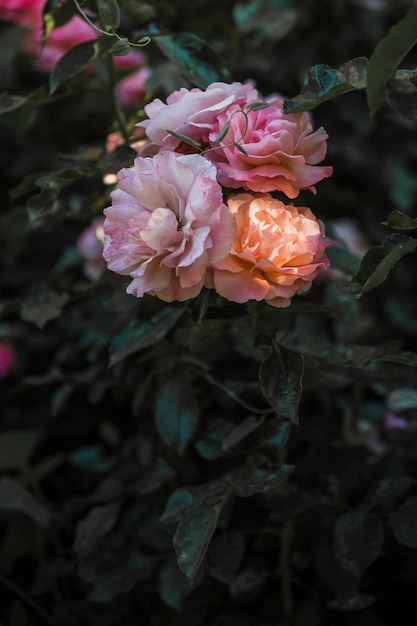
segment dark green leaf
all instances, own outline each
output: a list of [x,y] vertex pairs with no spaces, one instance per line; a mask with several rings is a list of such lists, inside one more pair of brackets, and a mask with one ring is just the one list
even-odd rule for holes
[[59,86],[72,77],[83,71],[94,58],[96,54],[96,40],[94,39],[77,45],[70,49],[65,55],[60,58],[52,70],[50,75],[49,88],[50,94],[53,94]]
[[46,527],[49,521],[49,514],[25,488],[15,481],[7,477],[3,477],[0,482],[0,510],[10,510],[22,512],[28,516],[41,526]]
[[169,498],[164,511],[159,520],[163,523],[170,524],[178,521],[184,516],[186,512],[192,509],[198,508],[203,504],[213,507],[217,503],[225,501],[230,495],[230,489],[224,481],[219,480],[215,480],[198,486],[188,487],[182,487],[176,490]]
[[23,470],[27,465],[31,456],[35,449],[40,436],[40,430],[11,430],[3,432],[0,436],[0,472],[15,470]]
[[387,86],[387,100],[389,105],[401,116],[405,119],[413,123],[417,123],[417,86],[409,80],[393,78],[388,81]]
[[298,423],[298,408],[301,397],[302,389],[302,381],[304,369],[304,360],[302,355],[281,346],[277,346],[277,350],[274,350],[264,361],[260,367],[259,373],[260,389],[274,410],[281,416],[289,419],[296,424]]
[[213,140],[213,144],[221,143],[219,142],[225,137],[229,130],[230,126],[230,121],[228,121],[224,126],[218,136]]
[[263,41],[266,40],[275,42],[284,37],[291,29],[295,25],[297,18],[297,11],[290,0],[258,0],[250,2],[240,3],[234,6],[233,15],[236,26],[239,31],[244,34],[254,32],[255,40]]
[[216,528],[218,517],[222,507],[222,503],[218,503],[214,507],[205,505],[193,510],[186,512],[180,521],[174,537],[173,544],[177,557],[179,567],[187,577],[191,585],[194,585],[205,556],[207,550]]
[[55,212],[57,208],[57,194],[54,190],[46,189],[35,195],[30,198],[27,203],[27,208],[29,219],[33,221],[39,220],[47,215]]
[[235,426],[233,422],[227,421],[220,418],[211,418],[207,426],[201,434],[200,438],[196,441],[195,446],[201,457],[208,460],[213,460],[224,455],[225,446],[225,442],[230,433],[235,430]]
[[417,496],[412,496],[405,501],[393,514],[388,523],[391,527],[398,542],[405,546],[412,548],[417,548]]
[[127,56],[131,51],[131,47],[128,38],[122,38],[117,40],[115,44],[108,49],[108,54],[115,56]]
[[90,446],[83,446],[78,448],[71,453],[68,458],[70,464],[79,469],[89,472],[101,474],[101,473],[105,473],[112,467],[113,463],[102,446],[98,445],[92,445]]
[[281,421],[277,418],[269,421],[264,426],[262,434],[265,438],[263,441],[263,445],[271,448],[275,451],[282,449],[286,444],[289,438],[291,431],[291,423],[288,421]]
[[230,472],[226,477],[228,482],[236,495],[240,497],[249,497],[259,493],[264,493],[279,486],[282,483],[287,480],[290,475],[294,470],[296,466],[283,464],[276,469],[250,468],[238,468]]
[[117,0],[98,0],[98,12],[100,21],[104,29],[108,31],[114,31],[119,27],[120,23],[120,11]]
[[112,503],[107,505],[99,506],[92,508],[88,513],[85,518],[77,523],[74,544],[74,549],[78,554],[88,551],[95,543],[99,539],[108,533],[115,525],[120,509],[120,503]]
[[97,167],[102,174],[116,173],[121,169],[125,167],[130,167],[133,165],[135,157],[137,156],[137,152],[127,145],[118,146],[114,151],[107,154],[97,162]]
[[144,495],[155,491],[161,487],[164,483],[173,478],[176,474],[174,470],[168,464],[163,458],[157,457],[154,461],[151,466],[139,479],[134,488],[136,494]]
[[132,321],[117,335],[113,339],[110,348],[110,366],[112,366],[131,354],[149,347],[155,344],[165,337],[175,325],[183,313],[183,309],[168,306],[159,311],[148,321],[144,323],[139,323]]
[[367,76],[367,98],[370,111],[371,117],[377,112],[385,96],[387,83],[394,75],[397,68],[406,55],[414,46],[417,42],[417,6],[411,7],[406,16],[395,25],[391,29],[387,36],[381,40],[369,60]]
[[36,106],[44,102],[46,94],[44,87],[42,86],[26,96],[16,95],[4,93],[0,94],[0,115],[8,113],[26,105]]
[[336,558],[342,567],[354,573],[358,579],[364,570],[380,555],[384,538],[382,522],[377,516],[364,512],[349,512],[344,514],[337,520],[333,533],[333,547]]
[[159,35],[154,37],[153,40],[161,50],[181,71],[190,82],[203,89],[213,82],[221,81],[228,82],[230,79],[225,63],[218,54],[199,37],[193,33],[183,32],[167,35]]
[[33,323],[41,329],[50,321],[55,319],[60,316],[63,308],[69,298],[68,294],[64,293],[60,294],[46,287],[41,287],[34,295],[28,298],[22,303],[20,311],[20,316],[22,320]]
[[340,285],[339,290],[343,295],[355,298],[360,298],[366,292],[377,287],[384,282],[394,265],[405,255],[414,252],[417,247],[417,239],[400,234],[393,234],[384,238],[380,245],[372,246],[367,252],[363,258],[358,272],[353,276],[351,282],[346,285]]
[[404,495],[414,486],[416,482],[415,479],[407,476],[391,476],[383,479],[373,486],[372,485],[372,490],[369,495],[369,500],[372,506],[379,506]]
[[222,444],[222,449],[227,450],[234,446],[251,433],[255,430],[264,422],[265,416],[255,417],[257,416],[250,415],[241,422],[235,427],[229,433],[225,438]]
[[216,536],[213,540],[208,550],[207,557],[207,564],[208,572],[213,578],[219,582],[229,584],[232,582],[244,556],[245,548],[245,539],[243,534],[237,531],[232,531]]
[[171,375],[170,379],[164,384],[158,395],[155,408],[156,426],[161,439],[170,447],[182,455],[192,438],[199,420],[199,409],[193,397],[191,387],[187,378],[185,375],[179,372]]
[[246,106],[246,109],[250,111],[256,111],[264,109],[270,107],[270,103],[263,101],[259,101],[261,102],[253,102]]
[[175,560],[171,560],[165,562],[161,567],[159,571],[159,581],[158,590],[160,597],[165,604],[178,611],[181,611],[184,598],[191,593],[192,588],[186,577],[179,568]]
[[337,69],[333,69],[326,65],[315,65],[310,69],[302,87],[300,95],[288,100],[284,100],[284,109],[285,113],[298,113],[311,110],[326,101],[353,90],[360,90],[365,89],[366,83],[367,59],[364,57],[357,57],[346,63]]
[[417,228],[417,219],[410,216],[406,214],[399,210],[393,210],[389,215],[386,222],[382,223],[390,228],[398,230],[411,230]]

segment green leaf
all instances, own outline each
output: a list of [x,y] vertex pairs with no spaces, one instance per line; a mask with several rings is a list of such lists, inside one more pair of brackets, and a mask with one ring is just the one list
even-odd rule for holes
[[407,476],[391,476],[393,477],[388,477],[381,480],[375,485],[373,485],[369,495],[369,501],[372,506],[379,506],[404,495],[416,484],[416,480]]
[[417,219],[410,216],[406,214],[399,210],[393,210],[389,215],[386,222],[382,223],[392,229],[401,230],[412,230],[417,228]]
[[161,600],[168,606],[180,612],[182,608],[182,604],[185,597],[191,593],[192,588],[186,577],[179,568],[175,560],[170,560],[163,563],[159,571],[159,579],[158,590]]
[[131,47],[128,38],[122,38],[117,40],[115,44],[111,46],[108,50],[108,54],[115,56],[127,56],[131,51]]
[[114,151],[107,154],[97,162],[97,167],[102,174],[112,173],[116,173],[121,169],[125,167],[130,167],[132,166],[137,155],[137,152],[127,145],[118,146]]
[[40,434],[39,430],[11,430],[3,432],[0,436],[0,472],[15,470],[23,470],[27,465],[31,456],[34,451],[39,440]]
[[41,329],[50,321],[60,316],[63,308],[67,302],[69,298],[68,294],[64,293],[60,294],[44,286],[42,286],[30,297],[23,301],[20,310],[20,316],[22,320],[33,323]]
[[411,496],[393,513],[388,524],[392,529],[395,536],[398,542],[403,545],[412,548],[417,548],[417,496]]
[[409,80],[394,78],[388,81],[387,86],[387,101],[393,110],[405,119],[413,123],[417,123],[417,86]]
[[229,130],[230,126],[230,121],[228,121],[224,126],[218,136],[213,140],[213,144],[221,143],[219,142],[222,141],[227,134]]
[[198,508],[204,504],[212,506],[220,502],[226,501],[230,495],[231,491],[227,484],[222,480],[214,480],[207,483],[197,486],[179,488],[169,497],[164,511],[160,518],[160,522],[166,524],[177,522],[184,516],[186,512],[192,509]]
[[285,113],[297,113],[309,111],[326,101],[348,92],[355,90],[361,90],[365,89],[366,83],[367,61],[366,57],[358,57],[349,61],[337,69],[333,69],[326,65],[316,65],[311,67],[306,78],[303,83],[300,95],[288,100],[284,100],[284,109]]
[[249,33],[254,32],[256,42],[270,41],[275,42],[284,37],[293,27],[297,20],[297,11],[290,0],[256,0],[251,2],[239,3],[233,7],[233,15],[236,26],[239,32],[245,35]]
[[259,101],[261,102],[254,102],[248,105],[247,105],[246,109],[249,111],[256,111],[261,110],[267,108],[271,106],[270,103],[263,101]]
[[201,144],[189,137],[181,133],[175,132],[177,131],[172,131],[167,129],[166,132],[175,137],[181,141],[197,149],[201,149]]
[[149,347],[155,344],[165,337],[175,325],[183,313],[183,309],[169,306],[159,311],[148,321],[144,323],[139,323],[132,321],[118,334],[113,339],[110,346],[110,367],[117,363],[131,354]]
[[181,71],[190,82],[203,90],[212,83],[217,81],[230,82],[230,77],[228,71],[224,62],[215,50],[210,47],[199,37],[193,33],[183,32],[167,35],[158,35],[153,37],[153,40],[161,50]]
[[344,296],[348,296],[354,298],[360,298],[366,292],[377,287],[384,282],[394,265],[405,255],[414,252],[417,247],[417,239],[400,234],[393,234],[384,238],[380,245],[372,246],[366,253],[361,262],[359,270],[352,278],[351,282],[346,285],[339,285],[339,290]]
[[0,94],[0,115],[6,114],[26,105],[38,106],[39,104],[43,104],[46,96],[46,91],[43,86],[38,88],[26,96],[16,95],[5,93]]
[[117,0],[98,0],[98,11],[99,17],[101,24],[105,30],[110,31],[114,31],[119,27],[120,23],[120,11]]
[[51,95],[67,80],[83,71],[91,61],[95,58],[96,52],[96,46],[97,40],[93,39],[77,45],[70,49],[65,55],[61,57],[51,71],[49,85],[49,91]]
[[293,423],[298,424],[298,418],[297,414],[302,391],[302,381],[304,369],[304,360],[302,355],[281,346],[277,346],[277,350],[274,350],[263,362],[260,367],[259,372],[260,389],[272,408],[281,416],[291,420]]
[[223,505],[219,503],[214,506],[210,506],[204,505],[196,509],[191,510],[185,513],[179,524],[173,540],[174,549],[177,556],[178,564],[181,570],[187,577],[191,585],[194,585],[209,545],[215,531],[219,514]]
[[250,468],[237,468],[228,473],[225,477],[236,495],[240,497],[249,497],[259,493],[264,493],[279,486],[281,484],[286,481],[296,466],[283,464],[276,469]]
[[264,422],[265,416],[256,416],[250,415],[241,422],[231,430],[225,438],[222,444],[222,449],[227,450],[231,448],[241,441],[259,427]]
[[161,438],[167,445],[182,455],[193,436],[199,420],[199,409],[193,397],[191,387],[187,376],[180,372],[176,372],[170,376],[169,380],[164,384],[157,398],[155,408],[156,427]]
[[49,514],[35,499],[25,488],[15,481],[7,477],[3,477],[0,482],[0,510],[10,510],[22,512],[28,516],[41,526],[46,527],[49,522]]
[[201,457],[208,460],[214,460],[224,455],[227,445],[225,448],[225,442],[230,433],[235,430],[235,426],[233,422],[214,417],[210,419],[206,427],[194,445]]
[[393,77],[398,66],[404,58],[417,42],[417,6],[412,6],[405,17],[392,27],[387,36],[381,40],[369,60],[367,76],[367,97],[371,118],[378,111],[386,94],[386,87],[389,80]]
[[102,537],[108,533],[115,525],[120,509],[120,503],[112,503],[106,505],[93,507],[83,519],[77,523],[74,544],[74,550],[79,554],[86,552]]
[[333,533],[333,548],[336,558],[342,567],[354,573],[358,579],[365,569],[380,555],[383,544],[384,538],[383,528],[381,520],[377,516],[364,512],[358,512],[354,511],[343,514],[336,522]]

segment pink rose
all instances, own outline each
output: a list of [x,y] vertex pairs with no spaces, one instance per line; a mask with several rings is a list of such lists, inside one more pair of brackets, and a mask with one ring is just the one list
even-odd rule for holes
[[24,25],[32,26],[35,24],[42,27],[42,21],[41,19],[43,6],[47,0],[0,0],[0,19],[2,20],[14,22]]
[[158,98],[145,106],[145,111],[149,119],[139,123],[138,127],[145,129],[147,136],[155,146],[154,153],[160,150],[176,150],[180,152],[189,152],[191,148],[167,132],[167,130],[182,134],[207,147],[208,136],[219,114],[225,109],[234,103],[240,105],[258,99],[258,91],[248,84],[243,85],[237,82],[230,84],[219,82],[209,85],[205,91],[198,88],[189,89],[183,88],[171,94],[165,104]]
[[141,51],[136,48],[131,48],[130,54],[122,56],[117,56],[113,57],[114,59],[115,66],[117,70],[130,70],[134,68],[138,68],[143,65],[148,61],[145,56]]
[[180,156],[172,152],[164,152],[152,158],[136,157],[133,167],[122,169],[119,173],[118,189],[112,192],[112,206],[104,210],[106,218],[104,224],[105,237],[103,254],[111,271],[134,278],[127,288],[127,292],[141,298],[147,292],[169,302],[175,300],[183,301],[197,296],[204,285],[207,267],[227,254],[233,241],[235,230],[234,218],[223,203],[221,186],[217,183],[215,166],[198,154]]
[[122,105],[127,109],[138,109],[142,106],[144,97],[146,92],[144,86],[144,84],[150,74],[150,69],[146,67],[143,67],[122,79],[117,86],[117,95]]
[[73,16],[67,23],[53,30],[48,36],[44,46],[41,45],[42,33],[42,20],[33,26],[28,33],[24,43],[24,50],[35,57],[34,63],[37,68],[48,73],[60,58],[73,47],[83,42],[97,38],[97,32],[86,22],[80,16]]
[[12,345],[8,342],[4,341],[0,341],[0,378],[7,376],[13,368],[15,361],[15,354]]
[[92,281],[98,280],[103,272],[106,268],[106,264],[103,255],[103,247],[104,233],[103,228],[104,218],[101,217],[94,220],[91,225],[84,229],[77,240],[77,250],[86,261],[83,268],[85,276]]
[[294,294],[308,290],[320,270],[328,267],[328,260],[324,252],[326,245],[323,238],[323,227],[308,208],[284,204],[269,194],[236,194],[228,199],[228,206],[236,221],[237,231],[235,239],[229,254],[224,258],[214,263],[208,277],[208,285],[212,287],[221,295],[231,301],[242,303],[251,299],[264,300],[273,306],[282,308],[289,306]]
[[[326,141],[328,136],[322,127],[314,132],[309,116],[305,113],[288,115],[283,112],[283,99],[273,98],[268,102],[269,106],[258,110],[247,109],[248,102],[243,105],[235,103],[219,113],[208,138],[212,145],[223,129],[228,126],[227,133],[221,142],[222,149],[211,151],[208,156],[220,167],[219,181],[224,185],[234,188],[240,187],[257,192],[283,191],[289,199],[297,197],[301,189],[308,189],[315,192],[314,184],[332,174],[333,169],[329,166],[317,166],[325,157],[327,148]],[[236,142],[243,148],[244,152],[237,147]]]

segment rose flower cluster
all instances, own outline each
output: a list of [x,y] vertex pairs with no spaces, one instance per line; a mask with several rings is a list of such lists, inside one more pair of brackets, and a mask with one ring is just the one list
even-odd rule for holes
[[288,307],[294,294],[308,290],[317,274],[329,264],[325,252],[324,229],[309,208],[287,204],[271,195],[278,192],[293,200],[303,188],[315,192],[315,184],[332,174],[332,167],[319,165],[326,155],[327,134],[322,127],[315,131],[307,114],[284,114],[282,98],[274,96],[264,99],[253,86],[236,82],[229,84],[219,82],[211,84],[206,90],[183,88],[169,96],[166,104],[157,98],[144,108],[148,118],[137,125],[145,131],[148,141],[130,168],[119,171],[117,188],[111,193],[112,205],[104,210],[104,257],[110,270],[133,278],[126,291],[138,297],[147,293],[168,301],[185,301],[198,295],[203,287],[211,288],[228,300],[242,303],[251,300],[263,300],[276,307]]

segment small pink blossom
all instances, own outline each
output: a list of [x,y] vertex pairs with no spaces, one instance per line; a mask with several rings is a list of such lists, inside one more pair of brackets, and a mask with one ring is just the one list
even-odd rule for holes
[[224,127],[229,129],[220,144],[221,148],[210,152],[209,157],[214,160],[220,169],[219,180],[223,185],[234,188],[238,187],[257,192],[266,192],[281,191],[291,199],[297,197],[301,189],[308,189],[315,193],[315,184],[321,180],[330,176],[333,170],[332,166],[317,166],[326,157],[328,135],[322,127],[314,131],[309,117],[306,113],[296,114],[284,114],[283,99],[274,97],[270,99],[266,108],[255,110],[248,109],[249,102],[243,105],[235,103],[219,113],[209,136],[212,147]]
[[150,69],[145,66],[130,74],[120,81],[117,86],[117,95],[123,107],[127,109],[139,109],[142,105],[146,91],[144,87],[145,82],[150,75]]
[[112,192],[112,206],[104,210],[104,256],[111,271],[134,278],[127,288],[127,292],[141,298],[147,292],[169,302],[175,300],[183,301],[197,296],[204,285],[207,267],[227,254],[233,241],[235,230],[234,220],[222,198],[222,190],[216,179],[216,167],[201,155],[178,155],[172,152],[164,152],[152,158],[136,157],[133,167],[122,169],[119,173],[118,188]]
[[14,350],[12,346],[9,342],[4,341],[0,341],[0,378],[6,377],[11,371],[15,363],[15,354]]
[[258,91],[250,85],[236,82],[230,84],[217,82],[209,85],[205,91],[198,88],[187,89],[183,88],[172,93],[165,104],[159,99],[154,100],[145,106],[145,111],[149,119],[139,123],[138,127],[145,129],[147,136],[154,145],[154,153],[163,150],[175,150],[179,152],[190,152],[190,147],[179,139],[168,133],[168,130],[185,135],[207,147],[209,134],[219,114],[234,103],[238,105],[242,105],[249,101],[258,99]]
[[387,411],[385,414],[384,425],[386,430],[407,430],[409,427],[409,420],[405,416],[393,411]]
[[91,225],[84,229],[77,240],[77,247],[78,251],[85,260],[83,270],[87,278],[92,281],[97,281],[100,277],[106,268],[106,264],[103,255],[103,249],[104,233],[103,228],[104,218],[101,217],[94,220]]
[[224,258],[214,263],[208,277],[208,284],[226,299],[241,303],[251,300],[264,300],[273,306],[281,308],[289,306],[294,295],[309,289],[313,280],[322,269],[328,268],[328,260],[324,252],[326,245],[323,238],[323,228],[309,208],[286,205],[269,194],[237,194],[229,198],[228,206],[236,221],[237,231],[234,242],[228,255]]
[[34,63],[37,68],[43,71],[50,72],[58,60],[73,47],[83,42],[97,38],[97,32],[86,22],[80,17],[75,15],[65,24],[56,28],[49,34],[43,47],[42,46],[42,20],[40,15],[38,21],[32,25],[25,39],[23,48],[25,52],[34,56]]

